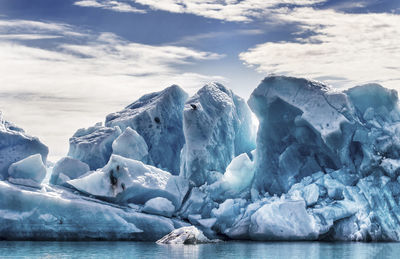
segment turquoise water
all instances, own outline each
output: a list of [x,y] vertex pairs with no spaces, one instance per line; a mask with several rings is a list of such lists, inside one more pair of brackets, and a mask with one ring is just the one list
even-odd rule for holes
[[134,242],[21,242],[0,241],[0,258],[110,258],[120,258],[124,259],[131,258],[205,258],[209,259],[220,258],[320,258],[328,259],[335,258],[400,258],[400,243],[333,243],[311,242],[271,242],[267,243],[251,242],[226,242],[214,244],[194,245],[158,245],[154,243]]

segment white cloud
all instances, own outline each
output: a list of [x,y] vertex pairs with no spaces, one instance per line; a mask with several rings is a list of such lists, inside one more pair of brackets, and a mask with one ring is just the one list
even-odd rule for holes
[[45,33],[50,33],[67,36],[78,37],[82,37],[86,35],[82,33],[77,31],[76,31],[70,26],[66,24],[58,23],[50,23],[41,21],[23,20],[0,20],[0,34],[19,34],[22,32],[28,32],[32,35],[39,35]]
[[275,14],[278,21],[297,24],[300,30],[295,41],[269,42],[258,45],[240,54],[240,58],[248,65],[256,68],[259,72],[303,76],[319,79],[326,81],[338,86],[352,86],[357,83],[376,82],[381,83],[387,87],[400,89],[400,15],[384,13],[371,13],[357,14],[343,13],[332,10],[317,10],[310,8],[298,8],[293,10],[281,9]]
[[48,35],[44,34],[42,35],[24,34],[0,34],[0,41],[1,39],[6,40],[33,40],[50,39],[61,38],[61,36],[55,35]]
[[241,29],[237,30],[227,31],[222,31],[210,32],[192,35],[186,36],[177,41],[176,41],[171,44],[183,45],[190,44],[201,44],[203,40],[219,38],[235,37],[239,36],[260,35],[265,33],[263,30],[259,29]]
[[[235,0],[130,0],[138,4],[148,7],[154,10],[160,10],[175,13],[187,13],[209,18],[227,21],[240,22],[248,22],[256,18],[264,17],[271,12],[270,11],[278,6],[284,5],[297,6],[309,6],[318,3],[324,2],[327,0],[245,0],[241,1]],[[118,11],[124,10],[126,8],[133,8],[132,12],[144,12],[144,10],[133,7],[124,1],[118,0],[111,1],[109,0],[83,0],[73,3],[76,5],[87,7],[94,7]],[[121,6],[121,10],[116,7]]]
[[[184,72],[181,66],[189,66],[193,63],[221,58],[218,54],[199,51],[190,48],[170,46],[154,46],[130,42],[120,38],[111,33],[87,34],[86,43],[79,45],[66,42],[60,43],[54,42],[57,46],[51,49],[42,49],[28,45],[24,42],[0,39],[0,110],[4,112],[5,118],[13,121],[33,135],[39,136],[50,147],[52,154],[61,155],[66,153],[69,138],[77,128],[89,126],[98,121],[104,121],[104,115],[121,109],[145,93],[160,90],[174,83],[180,85],[192,93],[206,82],[225,79],[215,76]],[[60,24],[48,24],[49,28],[59,28]],[[40,33],[44,33],[43,24],[39,23]],[[24,21],[17,21],[17,25]],[[30,36],[34,37],[35,33]]]
[[108,0],[81,0],[76,2],[73,4],[78,6],[85,7],[94,7],[99,8],[121,12],[141,13],[145,13],[145,11],[134,7],[127,3],[118,1]]
[[148,6],[153,9],[167,11],[177,13],[189,13],[204,17],[222,20],[240,22],[248,22],[256,18],[265,18],[272,10],[281,5],[300,6],[309,6],[318,3],[324,2],[327,0],[246,0],[240,1],[234,0],[133,0],[137,3]]

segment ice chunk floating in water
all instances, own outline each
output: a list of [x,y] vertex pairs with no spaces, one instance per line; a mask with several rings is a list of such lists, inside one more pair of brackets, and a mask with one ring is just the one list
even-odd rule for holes
[[[53,173],[55,185],[41,185],[40,189],[0,180],[0,239],[109,239],[156,240],[165,236],[159,243],[194,243],[206,239],[295,240],[391,241],[400,241],[400,179],[400,115],[397,92],[375,84],[363,85],[339,92],[319,82],[290,77],[272,76],[264,79],[252,94],[247,104],[231,91],[219,84],[208,84],[190,98],[177,86],[142,97],[122,111],[108,115],[105,127],[99,125],[85,130],[79,130],[71,140],[73,158],[64,158],[57,163]],[[29,156],[22,147],[31,146],[19,129],[2,122],[1,165],[6,172],[24,179],[40,181],[41,176],[38,155],[33,163],[3,155],[9,152],[23,159]],[[256,141],[251,130],[251,109],[260,121]],[[19,163],[29,165],[30,170],[18,170],[24,174],[16,174],[15,167]]]
[[192,244],[207,243],[214,242],[210,240],[202,233],[202,231],[193,226],[189,226],[191,227],[184,227],[177,229],[173,231],[156,242],[159,244]]

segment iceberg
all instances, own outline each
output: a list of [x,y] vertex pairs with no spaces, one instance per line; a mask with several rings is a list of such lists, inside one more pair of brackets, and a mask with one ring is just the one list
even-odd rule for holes
[[[264,79],[253,92],[247,104],[230,90],[217,83],[208,84],[190,98],[177,86],[142,97],[124,110],[110,115],[106,118],[106,126],[97,125],[91,128],[79,130],[72,139],[74,157],[61,159],[54,167],[51,185],[40,184],[42,178],[40,152],[25,156],[19,143],[3,136],[17,135],[19,139],[26,139],[21,130],[2,121],[1,135],[8,150],[17,150],[22,158],[15,161],[1,157],[1,165],[10,172],[10,179],[35,180],[37,184],[23,184],[14,180],[0,181],[0,239],[33,239],[76,240],[95,239],[118,240],[150,240],[165,244],[179,244],[208,242],[214,238],[268,241],[275,240],[374,241],[400,241],[400,114],[397,92],[375,84],[360,85],[340,92],[319,82],[293,77],[271,76]],[[251,111],[257,116],[259,123],[256,140],[252,130]]]
[[52,170],[52,172],[49,183],[55,185],[64,185],[67,181],[78,178],[89,172],[90,170],[89,166],[85,163],[79,160],[68,157],[63,157],[55,164]]
[[255,148],[251,125],[251,113],[249,108],[243,99],[239,97],[222,85],[215,83],[210,83],[203,87],[193,96],[187,100],[183,113],[183,123],[185,138],[185,144],[182,150],[181,161],[181,175],[191,181],[195,186],[199,186],[205,183],[212,183],[215,177],[212,177],[215,172],[223,173],[228,165],[235,156],[244,153],[249,152]]
[[[276,235],[272,228],[267,226],[262,232],[273,231],[260,239],[268,240],[272,237],[285,240],[299,239],[350,240],[364,241],[373,240],[399,240],[400,226],[396,216],[399,206],[396,201],[399,187],[397,165],[400,157],[399,140],[400,114],[397,93],[375,84],[362,85],[340,92],[336,91],[318,82],[289,77],[272,76],[265,79],[254,91],[249,100],[250,107],[256,114],[260,122],[257,139],[256,167],[252,189],[259,194],[280,194],[285,201],[303,200],[305,209],[310,217],[303,216],[301,220],[292,220],[298,225],[319,227],[302,232],[294,231],[289,234]],[[250,236],[259,231],[250,230]],[[258,209],[251,217],[258,215]],[[308,218],[307,223],[303,221]]]
[[69,141],[70,145],[68,153],[69,157],[79,160],[89,165],[90,169],[93,170],[103,167],[108,161],[112,153],[112,144],[115,139],[121,134],[121,129],[118,127],[106,127],[102,126],[102,123],[98,123],[94,126],[90,127],[86,129],[80,129],[71,137]]
[[39,187],[46,175],[46,168],[43,163],[42,158],[40,154],[35,154],[21,160],[10,165],[8,172],[9,176],[8,181],[13,183],[18,184],[35,187]]
[[48,153],[48,149],[38,138],[27,135],[24,130],[9,122],[3,119],[2,113],[0,111],[0,180],[5,180],[8,176],[8,170],[9,166],[13,163],[21,160],[29,156],[36,154],[40,154],[42,159],[43,163],[46,163]]
[[397,216],[400,208],[397,201],[400,194],[399,143],[400,112],[398,106],[397,93],[375,84],[359,86],[340,92],[318,82],[298,78],[274,76],[264,79],[249,99],[250,106],[260,121],[257,138],[257,147],[253,154],[241,154],[232,160],[221,177],[213,183],[204,185],[199,188],[193,188],[180,211],[181,218],[186,218],[196,226],[211,229],[232,239],[273,240],[325,240],[358,241],[400,241],[400,226]]
[[162,91],[145,95],[133,103],[127,106],[124,110],[110,114],[106,118],[105,124],[108,128],[117,126],[124,130],[129,127],[137,132],[145,141],[148,147],[149,164],[165,170],[175,175],[179,175],[180,161],[180,152],[185,141],[182,123],[182,113],[185,102],[188,96],[179,86],[173,85]]

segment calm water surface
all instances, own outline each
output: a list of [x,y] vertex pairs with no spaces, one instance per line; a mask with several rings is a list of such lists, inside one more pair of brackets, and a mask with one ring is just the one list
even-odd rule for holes
[[319,258],[340,258],[400,258],[400,243],[332,243],[310,242],[271,242],[267,243],[249,242],[224,242],[215,244],[193,245],[158,245],[154,243],[136,242],[24,242],[20,241],[16,242],[0,241],[0,258],[120,258],[124,259],[131,258],[205,258],[209,259],[218,258]]

